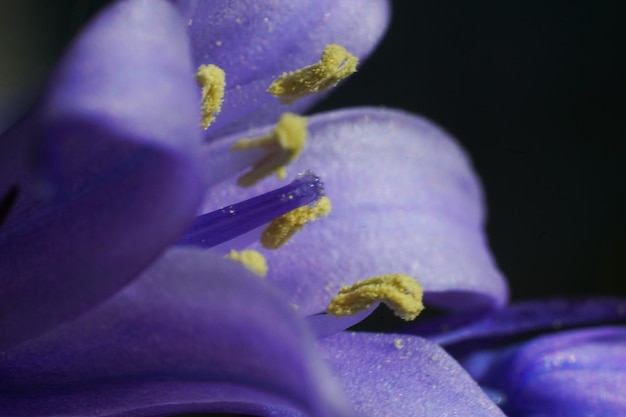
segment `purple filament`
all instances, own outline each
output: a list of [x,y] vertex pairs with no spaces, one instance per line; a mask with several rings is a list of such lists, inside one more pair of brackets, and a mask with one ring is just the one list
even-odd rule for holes
[[192,245],[207,248],[216,246],[257,228],[291,211],[308,204],[315,204],[324,194],[324,186],[319,177],[310,171],[307,171],[298,175],[298,177],[288,185],[258,196],[197,217],[187,232],[176,244],[181,245]]

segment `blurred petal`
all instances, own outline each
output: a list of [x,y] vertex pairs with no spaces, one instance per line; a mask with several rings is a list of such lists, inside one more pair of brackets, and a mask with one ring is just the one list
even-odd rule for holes
[[201,143],[198,127],[197,89],[193,80],[185,25],[176,9],[165,1],[128,0],[117,3],[100,15],[74,43],[53,75],[44,98],[30,117],[1,139],[11,141],[38,141],[48,153],[39,157],[50,165],[45,167],[55,188],[47,196],[38,190],[24,157],[21,163],[2,168],[2,172],[21,188],[17,201],[0,233],[0,346],[8,346],[35,335],[79,314],[105,299],[122,287],[183,232],[195,214],[203,187],[190,159]]
[[11,350],[0,352],[0,415],[29,417],[55,415],[72,416],[160,416],[168,414],[199,412],[258,413],[263,410],[263,415],[280,415],[285,412],[298,411],[307,416],[345,416],[350,414],[325,365],[318,356],[309,333],[291,309],[265,285],[238,265],[206,251],[178,249],[169,252],[122,291],[99,307],[39,338],[30,340]]
[[195,67],[204,64],[215,64],[226,71],[227,89],[222,110],[216,121],[207,132],[210,138],[247,129],[257,125],[275,122],[280,114],[286,111],[302,112],[320,99],[323,94],[302,99],[289,106],[283,105],[266,91],[273,80],[283,74],[317,62],[326,45],[336,43],[341,45],[354,55],[363,58],[370,54],[384,33],[389,19],[390,10],[388,0],[263,0],[215,0],[209,1],[175,0],[188,19]]
[[[558,331],[563,328],[622,322],[626,322],[626,300],[614,298],[594,298],[590,299],[560,299],[515,303],[477,318],[456,316],[417,324],[406,331],[426,337],[444,346],[509,416],[555,416],[622,415],[625,406],[621,399],[626,397],[626,382],[611,372],[623,372],[622,364],[626,350],[621,347],[626,330],[592,330]],[[556,332],[547,336],[537,337],[540,332]],[[523,337],[535,337],[529,341],[519,342]]]
[[560,299],[520,302],[511,304],[501,309],[494,310],[480,316],[453,315],[442,319],[417,322],[405,332],[419,335],[441,345],[452,345],[466,341],[474,343],[477,339],[488,339],[491,343],[497,339],[504,339],[542,331],[558,330],[564,328],[583,325],[604,324],[612,322],[626,321],[626,300],[615,298],[601,297],[590,299]]
[[465,367],[478,382],[499,395],[500,405],[510,417],[536,417],[561,416],[574,417],[597,416],[620,416],[626,414],[626,327],[606,327],[587,330],[568,331],[537,338],[532,341],[500,349],[478,351],[467,355],[462,360]]
[[[369,277],[392,273],[401,273],[415,276],[424,287],[426,305],[436,305],[455,310],[485,309],[503,303],[507,296],[506,283],[497,268],[489,250],[484,233],[484,202],[480,185],[466,155],[448,134],[424,119],[399,111],[367,108],[325,113],[311,117],[309,127],[311,133],[307,147],[297,162],[287,168],[290,175],[309,168],[321,177],[333,206],[330,216],[306,227],[281,249],[265,252],[270,270],[267,278],[284,290],[304,315],[314,314],[325,310],[329,301],[341,287]],[[220,184],[209,191],[206,211],[277,187],[280,182],[273,178],[245,190],[230,183]],[[270,128],[256,130],[252,135],[260,134]],[[257,243],[251,247],[263,251]]]
[[512,362],[510,377],[517,376],[508,380],[514,394],[510,407],[523,414],[537,416],[555,416],[624,415],[626,411],[626,327],[566,332],[538,339],[528,344],[516,354]]
[[437,417],[450,415],[487,417],[504,416],[459,365],[439,347],[421,338],[388,334],[348,333],[340,333],[318,342],[352,402],[358,415],[366,417],[405,416]]

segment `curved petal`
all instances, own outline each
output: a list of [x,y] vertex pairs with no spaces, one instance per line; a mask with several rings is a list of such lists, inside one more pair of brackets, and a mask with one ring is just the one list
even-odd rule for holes
[[[369,277],[392,273],[402,273],[414,276],[423,284],[427,303],[455,310],[481,309],[504,303],[507,296],[506,283],[497,268],[488,248],[483,228],[484,206],[481,187],[466,155],[444,131],[422,118],[398,111],[368,108],[324,113],[311,117],[309,125],[310,135],[308,145],[298,161],[288,168],[290,176],[309,168],[321,177],[333,206],[330,216],[306,227],[280,250],[265,252],[270,270],[268,277],[287,293],[303,314],[308,315],[324,311],[330,299],[341,287]],[[272,178],[262,182],[257,186],[244,190],[231,183],[218,185],[209,191],[208,200],[214,208],[277,187],[278,180]],[[263,251],[258,243],[253,248]]]
[[568,331],[542,337],[501,350],[475,352],[463,358],[463,364],[479,383],[498,393],[502,409],[510,416],[527,416],[540,417],[557,416],[580,417],[594,415],[611,416],[624,415],[626,409],[626,327],[607,327],[588,330]]
[[165,1],[128,0],[119,2],[101,14],[74,43],[53,75],[44,98],[32,115],[2,140],[19,141],[34,138],[45,146],[48,175],[54,174],[54,193],[42,194],[25,164],[17,164],[5,173],[19,185],[19,196],[0,233],[0,346],[8,346],[44,331],[90,308],[108,297],[124,285],[185,230],[196,211],[204,187],[190,158],[202,144],[198,128],[197,88],[193,81],[185,25],[176,9]]
[[482,392],[480,388],[454,360],[439,347],[421,338],[388,334],[350,333],[340,333],[318,342],[352,402],[358,415],[366,417],[399,416],[431,416],[435,417],[451,415],[488,417],[503,415],[496,405]]
[[244,130],[257,125],[275,122],[284,111],[302,112],[320,99],[323,95],[302,99],[289,106],[283,105],[266,91],[273,80],[282,74],[316,63],[327,44],[339,43],[356,56],[363,58],[370,54],[386,29],[390,14],[388,0],[279,0],[275,1],[241,0],[215,0],[209,1],[175,0],[188,19],[195,65],[214,64],[225,70],[227,86],[223,107],[217,119],[207,132],[209,138]]
[[101,306],[45,335],[0,354],[0,414],[29,417],[53,415],[76,416],[159,416],[169,413],[204,412],[251,413],[261,409],[272,410],[270,414],[296,410],[308,416],[346,416],[350,414],[325,365],[318,356],[308,331],[289,306],[257,277],[251,275],[238,265],[206,251],[177,249],[168,252],[131,284]]
[[626,321],[626,300],[617,298],[600,297],[589,299],[559,299],[519,302],[508,305],[504,308],[491,311],[478,317],[454,315],[450,317],[419,322],[404,331],[408,333],[419,335],[441,345],[452,345],[464,342],[474,343],[480,339],[487,339],[491,344],[498,339],[505,339],[543,331],[558,330],[563,328]]

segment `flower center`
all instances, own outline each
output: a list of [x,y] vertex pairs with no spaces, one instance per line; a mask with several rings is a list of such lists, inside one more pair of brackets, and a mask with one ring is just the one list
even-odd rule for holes
[[303,206],[317,203],[324,195],[324,187],[319,177],[308,171],[301,174],[288,185],[250,199],[196,217],[190,228],[178,242],[179,245],[191,245],[209,248],[228,241],[264,225],[281,216]]
[[295,71],[283,74],[270,85],[267,91],[280,99],[283,104],[289,104],[309,94],[325,91],[333,87],[338,83],[356,71],[358,63],[358,58],[346,51],[342,46],[335,44],[331,44],[326,46],[318,63],[305,67]]
[[350,286],[343,287],[331,301],[327,309],[328,313],[335,316],[348,316],[369,309],[374,302],[382,302],[389,306],[397,316],[407,321],[415,319],[424,308],[422,301],[423,293],[422,287],[413,277],[402,274],[387,274],[357,282]]

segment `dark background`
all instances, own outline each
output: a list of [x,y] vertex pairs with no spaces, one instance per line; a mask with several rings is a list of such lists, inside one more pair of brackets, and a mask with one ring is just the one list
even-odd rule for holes
[[509,280],[513,299],[560,294],[582,294],[597,293],[626,295],[626,199],[626,50],[626,2],[561,0],[537,1],[393,0],[394,16],[388,34],[369,62],[318,110],[365,104],[403,108],[426,116],[441,125],[458,138],[470,154],[485,187],[489,209],[487,229],[491,246],[499,265]]
[[[326,102],[316,111],[366,104],[401,108],[424,115],[446,128],[466,147],[485,186],[489,206],[488,235],[498,263],[510,281],[513,299],[559,294],[581,294],[598,293],[626,295],[626,236],[625,203],[626,173],[626,79],[625,30],[626,2],[559,0],[541,1],[395,0],[391,29],[371,59]],[[37,29],[45,37],[28,39],[26,47],[15,47],[15,42],[4,42],[3,57],[12,50],[16,63],[27,62],[25,53],[32,51],[31,64],[7,71],[17,78],[41,79],[74,31],[103,1],[72,0],[7,2],[0,0],[3,7],[3,32],[20,30],[27,35]]]

